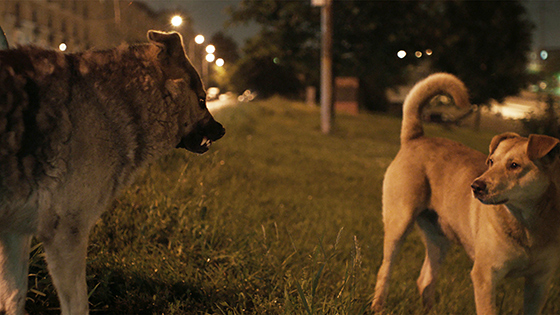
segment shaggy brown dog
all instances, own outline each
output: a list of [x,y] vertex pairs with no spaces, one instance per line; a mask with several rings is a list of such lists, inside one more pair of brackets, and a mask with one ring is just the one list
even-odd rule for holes
[[43,243],[49,270],[59,297],[62,314],[88,314],[88,300],[85,271],[88,236],[91,228],[118,191],[131,182],[136,171],[177,146],[198,153],[204,153],[210,144],[224,135],[224,128],[212,118],[205,105],[206,95],[199,76],[185,55],[180,34],[149,31],[150,44],[120,47],[112,50],[67,54],[30,47],[0,51],[0,313],[23,314],[27,287],[28,258],[31,237],[36,235]]

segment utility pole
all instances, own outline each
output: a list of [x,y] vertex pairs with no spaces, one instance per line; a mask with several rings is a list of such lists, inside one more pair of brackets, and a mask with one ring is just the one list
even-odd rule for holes
[[332,0],[312,0],[312,5],[321,7],[321,86],[320,90],[321,96],[321,131],[325,134],[330,134],[334,121],[333,98],[333,85],[332,62],[332,39],[333,35]]
[[2,28],[0,26],[0,49],[9,49],[9,47],[7,39],[5,34]]

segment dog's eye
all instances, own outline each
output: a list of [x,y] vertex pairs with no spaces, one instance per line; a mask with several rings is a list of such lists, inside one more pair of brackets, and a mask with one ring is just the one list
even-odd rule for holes
[[517,163],[513,162],[511,162],[509,166],[510,169],[513,170],[517,169],[521,166]]
[[487,162],[488,167],[489,166],[493,166],[494,161],[492,160],[494,159],[488,159]]
[[202,98],[198,98],[200,99],[198,100],[200,108],[205,109],[206,107],[206,99],[201,97]]

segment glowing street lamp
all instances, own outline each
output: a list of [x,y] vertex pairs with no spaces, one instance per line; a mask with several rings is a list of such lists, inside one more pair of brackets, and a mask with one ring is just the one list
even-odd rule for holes
[[205,39],[204,36],[199,34],[200,35],[197,35],[194,39],[194,40],[196,44],[200,44],[204,43]]
[[215,64],[219,67],[225,66],[224,65],[225,63],[223,59],[222,58],[218,58],[217,60],[216,58]]
[[175,27],[179,27],[183,22],[183,20],[181,16],[177,15],[174,15],[171,20],[171,24]]
[[65,43],[61,43],[58,48],[59,48],[59,50],[64,52],[65,51],[67,50],[67,45]]
[[206,56],[206,60],[208,63],[212,63],[215,59],[215,55],[211,53],[208,53]]
[[206,48],[206,52],[209,54],[213,54],[216,50],[215,46],[213,45],[208,45]]

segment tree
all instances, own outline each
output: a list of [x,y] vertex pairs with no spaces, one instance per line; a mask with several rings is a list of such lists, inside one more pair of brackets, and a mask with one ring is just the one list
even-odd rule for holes
[[234,39],[220,31],[211,36],[210,42],[216,47],[216,54],[215,52],[217,58],[222,58],[228,64],[232,64],[236,62],[240,57],[239,52],[239,48],[237,43]]
[[[382,110],[386,108],[385,90],[405,82],[410,66],[419,64],[422,60],[414,57],[414,52],[432,50],[434,54],[430,58],[433,69],[451,72],[462,78],[470,89],[475,103],[486,103],[491,97],[499,100],[518,91],[525,83],[524,67],[530,44],[531,23],[527,19],[524,8],[517,1],[370,1],[346,0],[334,2],[334,37],[335,75],[354,75],[361,79],[362,102],[367,108]],[[319,57],[319,11],[311,7],[308,1],[256,0],[243,0],[238,8],[231,12],[233,22],[258,22],[263,30],[252,40],[251,47],[244,49],[246,59],[277,56],[304,81],[299,84],[317,84]],[[399,59],[396,54],[401,48],[410,52],[407,58]],[[253,48],[262,44],[261,50]]]
[[436,69],[457,74],[471,90],[471,101],[475,104],[486,104],[491,99],[502,101],[505,97],[518,93],[520,89],[526,86],[529,78],[526,69],[527,59],[530,51],[532,24],[527,18],[525,9],[518,1],[450,1],[436,4],[431,10],[440,13],[436,18],[439,26],[431,39],[431,43],[434,51],[433,58],[433,65]]
[[231,74],[235,68],[235,64],[239,59],[239,48],[235,40],[233,40],[230,36],[226,35],[222,32],[216,32],[210,39],[209,43],[215,46],[216,50],[215,52],[216,58],[222,58],[224,61],[224,65],[220,67],[213,63],[209,65],[209,85],[218,87],[225,91],[235,91],[235,86],[231,83],[232,81]]
[[243,49],[244,56],[236,66],[235,81],[242,88],[249,88],[258,90],[261,96],[278,93],[290,96],[298,96],[305,85],[317,84],[319,73],[319,10],[310,6],[308,2],[296,1],[264,0],[265,1],[250,0],[241,2],[238,8],[230,12],[232,23],[241,23],[255,21],[261,25],[261,32],[247,42]]
[[244,50],[246,54],[235,65],[233,73],[230,81],[237,92],[241,92],[246,89],[256,90],[261,97],[268,97],[275,94],[279,94],[290,97],[296,97],[300,91],[301,85],[300,79],[297,76],[297,70],[293,68],[293,63],[285,62],[282,53],[278,47],[270,42],[257,39],[249,40]]
[[399,59],[396,55],[398,51],[403,49],[410,50],[410,47],[418,47],[424,36],[419,31],[418,27],[426,13],[421,2],[415,1],[350,1],[334,1],[335,23],[335,38],[336,74],[346,76],[357,76],[360,80],[360,103],[368,109],[385,111],[389,105],[385,95],[387,88],[406,83],[408,66],[418,63],[416,58]]

